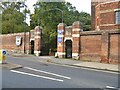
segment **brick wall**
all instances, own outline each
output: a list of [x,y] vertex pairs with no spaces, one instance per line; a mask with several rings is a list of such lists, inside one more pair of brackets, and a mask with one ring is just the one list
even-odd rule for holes
[[[0,35],[0,37],[2,41],[2,43],[0,45],[1,48],[0,49],[4,49],[8,51],[11,51],[24,53],[24,33],[16,33],[12,34],[8,34]],[[25,46],[26,53],[28,53],[30,49],[30,35],[28,31],[26,34],[26,48]],[[16,36],[21,36],[22,40],[21,44],[22,43],[20,46],[18,46],[16,44]]]
[[85,33],[81,33],[81,38],[80,43],[81,41],[80,46],[81,46],[80,57],[81,60],[93,61],[97,61],[100,62],[101,58],[100,56],[101,52],[101,35],[92,35],[92,31],[90,34],[90,32],[86,35],[83,34]]
[[[63,35],[59,35],[57,36],[62,36],[62,42],[58,42],[57,48],[58,56],[59,57],[61,57],[61,55],[67,56],[66,55],[67,52],[65,51],[66,43],[67,40],[71,40],[72,42],[72,58],[75,59],[86,61],[100,62],[103,63],[120,63],[119,58],[118,58],[120,55],[119,51],[120,49],[119,45],[120,43],[120,39],[119,41],[120,34],[119,30],[107,30],[91,31],[82,31],[82,28],[80,22],[77,22],[79,21],[73,23],[72,27],[70,26],[63,26],[65,27],[64,30],[65,33],[61,34]],[[58,28],[58,30],[62,30],[64,28]],[[68,34],[68,33],[65,32],[69,32],[69,34],[70,35],[65,35]],[[63,23],[62,25],[64,25]]]
[[[120,46],[119,48],[120,42],[120,34],[110,34],[110,43],[109,48],[110,46],[109,55],[109,59],[110,63],[114,63],[118,62],[120,54],[119,50],[120,52]],[[120,62],[120,61],[119,60],[119,62]]]
[[[41,52],[40,49],[41,51],[41,34],[42,30],[41,27],[37,26],[36,25],[35,29],[30,31],[31,32],[26,32],[26,38],[24,41],[24,32],[22,33],[6,34],[0,35],[0,42],[1,40],[0,45],[0,49],[4,49],[8,51],[11,51],[19,53],[24,53],[29,54],[30,53],[31,55],[31,49],[33,49],[33,53],[37,56],[39,56]],[[21,41],[21,45],[19,46],[16,45],[16,36],[21,36],[22,40]],[[34,46],[31,45],[31,42],[34,41]]]

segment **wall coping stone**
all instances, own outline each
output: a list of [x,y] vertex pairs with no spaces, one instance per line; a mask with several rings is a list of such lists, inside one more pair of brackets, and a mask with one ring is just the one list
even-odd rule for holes
[[[21,35],[25,33],[23,32],[19,33],[15,33],[7,34],[1,34],[0,36],[5,36],[16,35]],[[29,34],[29,32],[26,32],[26,34]]]
[[111,34],[120,34],[120,31],[116,30],[102,30],[98,31],[84,31],[79,34],[82,35],[100,35],[105,32]]
[[74,26],[75,25],[81,25],[83,24],[79,21],[75,21],[72,25]]
[[58,26],[65,26],[67,25],[63,23],[59,23]]

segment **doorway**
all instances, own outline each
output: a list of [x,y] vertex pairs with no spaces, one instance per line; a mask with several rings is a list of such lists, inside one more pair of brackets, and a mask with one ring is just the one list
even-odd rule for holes
[[72,41],[70,40],[66,40],[65,45],[65,53],[66,53],[65,57],[68,58],[72,58]]
[[34,40],[32,40],[31,43],[31,54],[34,54]]

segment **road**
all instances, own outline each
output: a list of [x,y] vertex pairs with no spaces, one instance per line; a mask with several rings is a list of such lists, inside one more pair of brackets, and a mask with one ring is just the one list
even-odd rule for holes
[[2,69],[2,88],[100,88],[111,87],[118,87],[118,74],[114,73],[104,72],[100,71],[92,70],[81,68],[77,68],[65,66],[56,65],[47,63],[40,62],[41,58],[42,60],[43,58],[33,56],[19,57],[8,56],[7,59],[8,62],[17,63],[15,64],[20,64],[24,67],[22,68],[16,69],[14,70]]

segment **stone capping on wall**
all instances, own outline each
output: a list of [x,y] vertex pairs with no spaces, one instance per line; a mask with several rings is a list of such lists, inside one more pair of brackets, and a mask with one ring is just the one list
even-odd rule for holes
[[[8,35],[6,36],[17,35],[23,35],[25,33],[23,32],[19,33],[15,33],[5,34],[1,34],[1,36],[5,36]],[[29,32],[26,32],[26,34],[29,34]]]
[[66,26],[66,24],[64,23],[59,23],[58,26]]
[[80,33],[80,36],[85,35],[101,35],[102,31],[84,31]]
[[110,0],[112,1],[108,0],[108,1],[105,2],[105,1],[100,4],[107,4],[115,2],[119,2],[119,0]]
[[34,30],[38,29],[42,29],[42,27],[40,26],[36,26]]
[[74,25],[78,25],[83,24],[79,21],[76,21],[72,24]]
[[110,0],[112,1],[109,0],[105,2],[106,1],[102,2],[102,0],[100,1],[96,0],[96,2],[100,3],[94,7],[98,7],[99,5],[108,4],[115,2],[119,2],[119,0]]
[[85,31],[80,33],[80,36],[85,35],[100,35],[104,32],[108,32],[110,34],[116,34],[114,33],[118,34],[119,33],[120,35],[120,31],[116,30],[102,30],[98,31]]
[[[75,28],[73,29],[80,28],[78,29],[83,29],[83,27],[82,22],[78,21],[75,21],[72,25],[72,29]],[[77,27],[76,28],[76,26],[77,26]]]
[[70,27],[72,30],[72,26],[66,26],[65,28],[69,29]]

